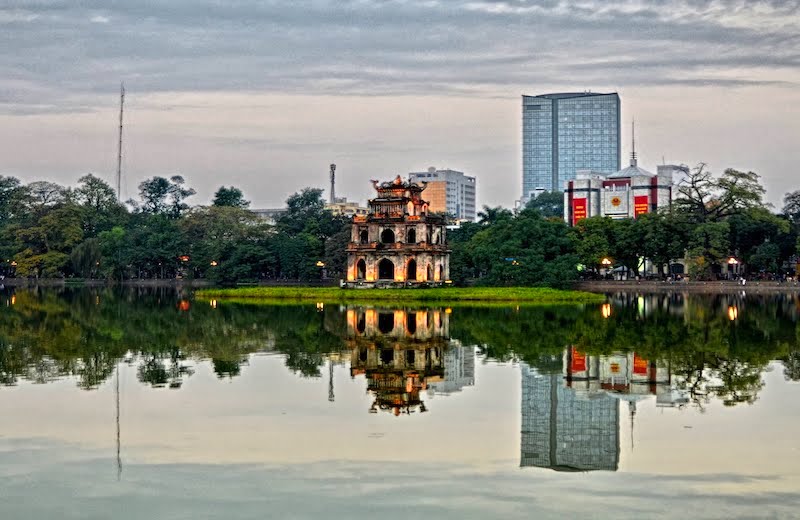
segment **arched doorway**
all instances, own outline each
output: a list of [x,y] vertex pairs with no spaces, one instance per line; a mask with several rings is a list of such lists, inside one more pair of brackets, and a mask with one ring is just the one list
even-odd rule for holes
[[433,269],[431,265],[429,263],[426,270],[426,281],[433,281]]
[[407,232],[407,243],[412,244],[416,243],[416,229],[413,228],[409,228]]
[[409,281],[417,281],[417,263],[415,259],[411,259],[407,265],[407,270],[406,279]]
[[364,229],[365,230],[361,230],[359,235],[360,239],[360,244],[365,245],[369,243],[369,237],[368,230]]
[[378,267],[378,278],[382,280],[394,280],[394,264],[388,259],[384,258],[379,262]]
[[366,277],[366,264],[364,259],[359,259],[356,265],[356,280],[364,280]]
[[392,229],[386,229],[382,230],[381,237],[381,242],[387,244],[396,242],[395,241],[395,235]]
[[444,281],[445,278],[444,273],[444,268],[442,264],[440,264],[438,269],[439,273],[439,281]]

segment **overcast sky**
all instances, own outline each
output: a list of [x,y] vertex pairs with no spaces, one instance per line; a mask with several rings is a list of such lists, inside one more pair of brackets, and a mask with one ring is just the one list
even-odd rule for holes
[[434,167],[459,169],[477,177],[479,204],[511,206],[521,193],[521,95],[567,90],[618,91],[622,101],[624,160],[629,156],[629,121],[635,116],[640,165],[652,170],[663,160],[691,165],[705,161],[715,173],[730,167],[761,173],[771,202],[779,206],[784,192],[800,188],[800,1],[696,0],[565,1],[551,0],[317,0],[308,1],[184,0],[4,0],[0,10],[0,173],[26,181],[45,179],[71,185],[88,171],[115,183],[119,81],[127,86],[123,195],[136,196],[138,183],[149,176],[180,174],[199,192],[192,203],[207,203],[220,184],[239,186],[256,207],[279,207],[289,194],[306,186],[327,187],[328,163],[337,163],[337,194],[360,200],[370,195],[369,180]]

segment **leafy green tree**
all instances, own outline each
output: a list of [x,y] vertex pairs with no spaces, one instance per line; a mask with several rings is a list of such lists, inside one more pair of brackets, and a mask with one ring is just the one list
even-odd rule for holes
[[228,188],[221,186],[214,195],[213,204],[215,206],[233,207],[245,209],[249,207],[250,201],[244,200],[242,191],[232,186]]
[[564,212],[564,196],[563,192],[544,192],[533,198],[528,201],[526,208],[537,211],[545,218],[563,218]]
[[613,230],[614,222],[609,217],[592,217],[581,219],[571,230],[576,241],[576,252],[579,258],[580,263],[593,270],[599,271],[603,259],[607,258],[611,259],[612,254]]

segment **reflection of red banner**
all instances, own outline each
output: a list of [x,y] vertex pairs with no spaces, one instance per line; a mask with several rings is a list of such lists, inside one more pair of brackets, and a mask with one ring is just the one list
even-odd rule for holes
[[587,198],[573,198],[573,225],[575,225],[578,221],[587,217]]
[[648,361],[638,356],[634,352],[633,365],[633,373],[637,375],[647,375],[648,365],[649,365]]
[[585,354],[578,352],[573,346],[572,351],[571,373],[579,372],[582,372],[586,370],[586,359]]
[[639,216],[637,215],[648,213],[649,211],[649,207],[648,196],[644,195],[645,196],[634,196],[634,216]]

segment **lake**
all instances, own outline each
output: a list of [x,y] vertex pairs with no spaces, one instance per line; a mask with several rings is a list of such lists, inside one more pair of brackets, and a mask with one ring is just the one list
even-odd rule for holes
[[797,518],[800,512],[800,299],[795,295],[703,295],[614,293],[599,305],[454,307],[311,304],[247,305],[194,299],[190,293],[172,289],[4,289],[0,294],[0,518],[162,518],[473,518],[754,518]]

